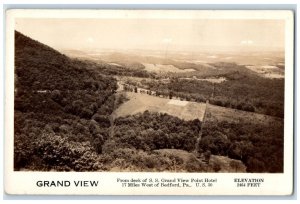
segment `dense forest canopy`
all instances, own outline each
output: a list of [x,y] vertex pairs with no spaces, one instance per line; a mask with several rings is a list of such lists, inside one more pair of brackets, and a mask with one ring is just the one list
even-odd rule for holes
[[[107,77],[93,71],[88,68],[86,63],[68,58],[51,48],[27,37],[16,31],[15,34],[15,71],[16,75],[15,86],[15,167],[16,169],[28,166],[40,165],[41,156],[45,155],[42,151],[42,147],[47,140],[53,141],[53,135],[64,140],[78,142],[87,142],[92,144],[96,141],[102,143],[108,138],[109,116],[112,113],[115,99],[114,93],[117,87],[116,80],[111,77]],[[101,120],[99,123],[95,120]]]
[[283,124],[281,120],[275,121],[274,119],[273,123],[265,124],[258,124],[254,122],[243,123],[236,123],[225,121],[211,121],[207,122],[205,128],[203,128],[202,140],[199,144],[199,148],[204,152],[208,150],[213,154],[227,156],[234,159],[241,160],[247,167],[248,172],[283,172]]

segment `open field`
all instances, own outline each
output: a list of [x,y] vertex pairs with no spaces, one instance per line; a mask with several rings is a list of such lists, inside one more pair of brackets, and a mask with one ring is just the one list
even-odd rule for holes
[[216,78],[217,77],[211,78],[206,78],[200,79],[196,77],[188,78],[189,77],[185,78],[179,78],[181,79],[188,80],[192,80],[205,81],[213,83],[218,83],[218,84],[226,81],[228,80],[224,77],[220,77]]
[[259,124],[266,124],[270,123],[277,122],[281,123],[283,120],[282,118],[274,117],[262,114],[258,114],[258,113],[244,111],[235,109],[227,108],[219,106],[209,104],[207,107],[207,116],[206,120],[209,121],[217,121],[221,122],[224,121],[235,123],[240,123],[249,122]]
[[247,65],[245,67],[259,74],[264,77],[269,78],[284,78],[284,70],[279,68],[279,67],[271,65],[256,66],[254,65]]
[[196,71],[193,69],[180,69],[174,66],[175,65],[171,65],[155,64],[143,63],[144,67],[145,65],[145,70],[149,71],[150,72],[176,72],[174,73],[183,72],[187,72]]
[[171,99],[161,98],[144,94],[134,93],[128,92],[126,94],[129,100],[120,106],[115,112],[116,117],[126,116],[144,112],[144,111],[148,110],[151,112],[157,112],[166,113],[173,116],[186,120],[192,120],[197,118],[202,122],[206,105],[205,103],[187,102],[187,104],[183,106],[183,102],[178,100],[178,105],[174,104],[175,99],[169,100]]
[[107,63],[107,64],[115,66],[121,67],[123,66],[117,63]]

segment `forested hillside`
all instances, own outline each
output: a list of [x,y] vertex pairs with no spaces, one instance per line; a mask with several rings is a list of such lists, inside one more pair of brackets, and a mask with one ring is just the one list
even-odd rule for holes
[[206,111],[206,119],[205,123],[202,127],[202,138],[199,144],[199,150],[204,152],[208,150],[215,155],[222,155],[234,159],[242,161],[247,168],[247,172],[283,172],[284,132],[284,120],[280,118],[254,113],[232,109],[224,108],[219,106],[209,105]]
[[108,137],[109,120],[109,116],[113,110],[115,98],[114,94],[117,87],[116,81],[111,77],[105,77],[94,71],[88,70],[88,64],[81,61],[71,59],[49,47],[31,39],[16,31],[15,34],[15,117],[14,128],[15,136],[14,140],[15,146],[14,154],[15,160],[15,169],[26,168],[42,170],[46,170],[52,168],[62,168],[65,170],[79,170],[92,168],[90,163],[86,162],[85,159],[90,159],[94,153],[101,150],[101,146]]

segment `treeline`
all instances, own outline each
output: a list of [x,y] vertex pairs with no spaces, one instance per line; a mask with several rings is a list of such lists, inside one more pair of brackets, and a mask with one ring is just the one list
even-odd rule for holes
[[227,156],[233,159],[241,160],[247,167],[247,172],[265,172],[276,173],[283,172],[283,121],[280,119],[275,119],[272,121],[266,122],[265,124],[253,122],[241,122],[237,123],[225,121],[206,121],[202,131],[202,138],[199,147],[200,151],[203,152],[210,150],[212,154]]
[[284,79],[268,79],[261,77],[251,77],[247,76],[240,80],[230,80],[219,84],[215,84],[215,91],[214,96],[212,103],[214,99],[216,105],[235,108],[241,110],[251,111],[264,114],[284,118]]
[[189,101],[204,102],[208,99],[211,104],[241,110],[260,113],[283,118],[284,116],[284,79],[271,79],[263,78],[257,75],[247,73],[249,71],[241,72],[236,71],[218,76],[226,77],[227,81],[213,84],[212,82],[189,79],[180,79],[175,77],[171,78],[169,83],[160,83],[159,80],[145,81],[147,80],[142,81],[142,87],[149,90],[154,91],[159,95],[169,96],[170,95]]
[[99,70],[104,74],[106,75],[119,76],[127,76],[145,78],[151,78],[153,79],[158,77],[157,74],[149,72],[145,70],[143,65],[139,63],[132,63],[128,64],[120,63],[121,66],[115,65],[110,64],[102,62],[97,62],[96,60],[96,63],[92,63],[95,65],[93,65],[94,69]]
[[[109,133],[110,121],[109,117],[115,107],[116,103],[122,103],[115,101],[115,91],[117,88],[116,80],[112,77],[107,77],[90,68],[87,63],[76,60],[72,60],[49,47],[31,39],[18,32],[15,32],[15,114],[14,129],[15,133],[14,140],[14,168],[17,170],[24,168],[35,170],[44,170],[56,168],[61,168],[64,170],[81,170],[88,169],[88,167],[77,168],[71,162],[78,162],[78,158],[87,157],[88,152],[92,154],[101,153],[101,146],[108,137]],[[81,165],[91,165],[84,161]],[[90,149],[86,152],[84,148]]]
[[149,151],[157,149],[180,149],[188,151],[193,151],[195,147],[196,140],[199,135],[199,132],[201,128],[201,122],[197,119],[190,121],[185,121],[176,117],[171,116],[167,114],[159,113],[151,113],[148,111],[146,111],[142,114],[138,114],[131,116],[118,118],[115,122],[115,130],[114,139],[118,146],[122,148],[131,148],[140,149],[145,151]]
[[[264,78],[249,70],[243,66],[232,63],[219,62],[210,64],[211,67],[203,67],[203,65],[199,65],[201,69],[198,70],[199,67],[190,63],[180,63],[176,64],[172,61],[170,61],[171,64],[182,69],[185,68],[192,68],[199,71],[183,73],[169,73],[166,75],[161,75],[143,70],[142,67],[134,68],[107,65],[103,64],[100,66],[103,72],[111,75],[128,76],[132,76],[144,78],[150,78],[154,80],[142,80],[139,87],[153,91],[160,95],[168,97],[171,95],[188,101],[204,102],[209,99],[211,104],[241,110],[259,113],[284,118],[284,79],[272,79]],[[216,78],[223,77],[227,79],[227,81],[220,83],[213,83],[206,81],[192,80],[193,75],[199,78]],[[166,83],[161,80],[167,77],[170,77],[170,82]],[[192,79],[183,79],[186,77]]]
[[[138,86],[142,88],[147,89],[154,93],[158,96],[162,95],[166,97],[175,97],[179,98],[183,100],[201,102],[206,102],[206,101],[210,96],[213,90],[213,88],[209,82],[200,83],[200,81],[184,80],[182,80],[177,78],[173,78],[167,83],[160,80],[143,80],[139,83],[137,84],[136,82],[129,80],[125,81],[130,85],[134,86]],[[197,93],[202,93],[200,94]]]

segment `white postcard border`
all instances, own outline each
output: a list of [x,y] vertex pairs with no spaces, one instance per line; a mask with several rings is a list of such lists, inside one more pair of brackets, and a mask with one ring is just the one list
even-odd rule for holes
[[[125,10],[29,10],[10,10],[7,12],[6,45],[6,74],[5,119],[5,191],[9,194],[21,194],[90,195],[290,195],[293,191],[293,116],[294,112],[293,107],[294,66],[293,64],[294,46],[293,13],[290,11],[246,11],[242,10],[236,11],[170,11]],[[285,71],[285,116],[284,121],[285,125],[284,130],[284,173],[212,173],[152,173],[130,172],[19,172],[13,171],[13,144],[14,84],[14,23],[16,18],[125,18],[161,18],[176,19],[180,17],[180,19],[186,18],[207,19],[281,19],[286,21]],[[42,180],[69,181],[73,183],[78,180],[82,181],[87,180],[99,181],[98,187],[76,187],[72,185],[68,187],[39,187],[37,182]],[[162,187],[163,180],[170,180],[175,178],[188,180],[195,179],[203,180],[208,179],[208,183],[213,183],[212,187],[202,187],[196,186],[198,182],[182,182],[193,187]],[[131,179],[140,180],[137,184],[141,183],[146,179],[145,183],[149,183],[149,179],[153,179],[153,184],[159,183],[159,187],[122,187],[122,183],[117,180]],[[263,179],[259,188],[253,187],[239,187],[235,179],[241,179],[246,178]],[[159,182],[155,182],[157,178]]]

